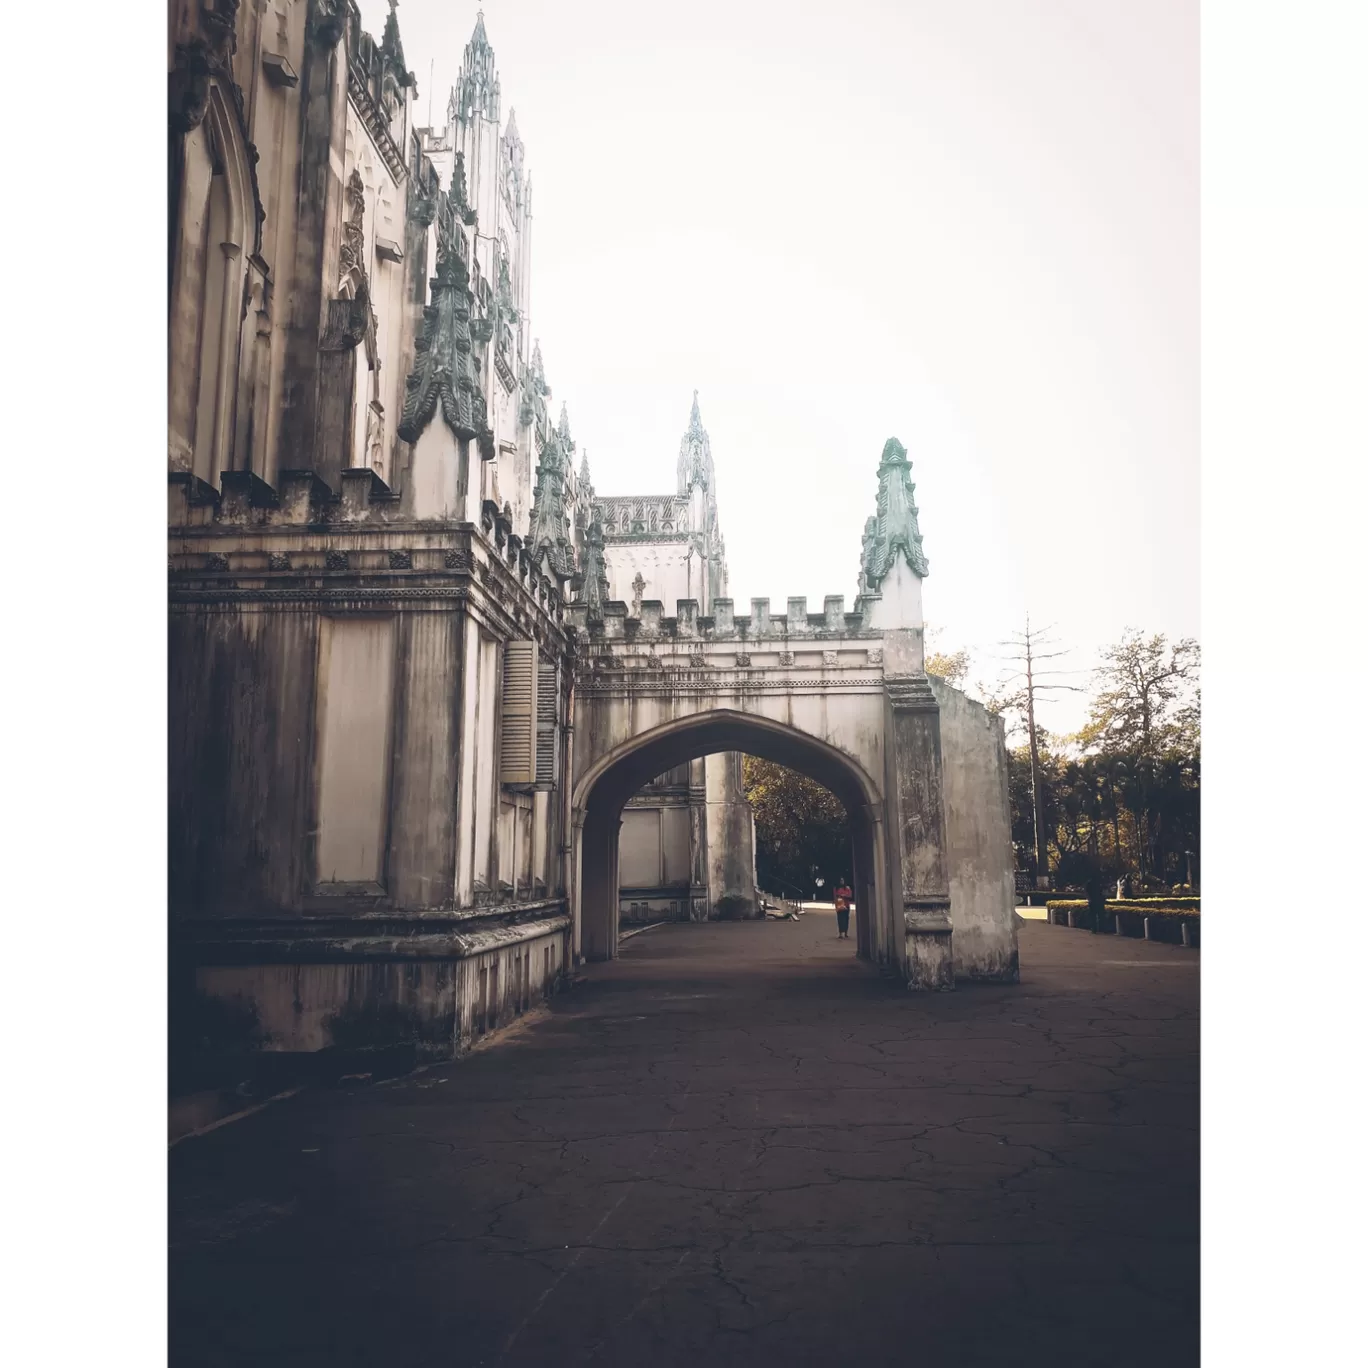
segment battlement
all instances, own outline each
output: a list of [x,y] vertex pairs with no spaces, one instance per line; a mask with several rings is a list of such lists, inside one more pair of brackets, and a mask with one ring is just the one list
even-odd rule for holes
[[677,599],[675,616],[665,616],[661,600],[642,600],[639,617],[629,616],[626,603],[615,600],[604,603],[602,620],[589,621],[587,604],[579,600],[567,606],[567,621],[592,639],[650,642],[665,640],[712,642],[735,642],[817,640],[850,637],[882,637],[882,631],[869,625],[879,595],[863,595],[856,599],[855,611],[846,613],[844,595],[826,595],[821,613],[808,613],[806,597],[789,597],[785,614],[771,614],[769,598],[752,598],[750,615],[736,615],[732,598],[714,599],[712,616],[700,615],[697,599]]

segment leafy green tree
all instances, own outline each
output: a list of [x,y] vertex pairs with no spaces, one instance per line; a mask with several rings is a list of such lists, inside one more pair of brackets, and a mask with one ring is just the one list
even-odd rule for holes
[[971,664],[971,657],[967,649],[961,649],[951,653],[933,652],[925,657],[925,670],[927,674],[937,676],[954,686],[962,689],[967,678]]
[[826,880],[828,889],[837,876],[851,877],[851,844],[848,818],[843,805],[829,790],[801,773],[756,757],[743,757],[744,789],[755,816],[757,873],[761,886],[775,893],[811,896],[815,872]]
[[[1081,889],[1103,877],[1110,883],[1127,876],[1135,887],[1180,885],[1191,877],[1188,854],[1198,852],[1200,835],[1200,650],[1195,642],[1183,639],[1171,645],[1162,635],[1145,636],[1132,630],[1104,653],[1101,667],[1095,672],[1088,723],[1075,737],[1055,737],[1037,725],[1039,798],[1046,856],[1056,887]],[[1009,751],[1009,790],[1017,868],[1037,874],[1028,744]],[[996,700],[998,710],[1010,717],[1020,712],[1020,700],[1006,693]]]
[[1092,757],[1105,780],[1114,809],[1114,828],[1119,843],[1122,807],[1129,814],[1132,842],[1128,864],[1141,881],[1180,882],[1186,877],[1186,851],[1196,851],[1199,833],[1200,758],[1200,645],[1189,637],[1170,644],[1163,634],[1148,635],[1129,628],[1120,641],[1103,652],[1088,720],[1076,739],[1084,754]]
[[1188,637],[1169,646],[1163,634],[1148,636],[1129,628],[1120,642],[1106,649],[1096,673],[1098,688],[1091,702],[1089,721],[1077,736],[1080,744],[1101,754],[1129,754],[1155,759],[1164,753],[1196,748],[1200,713],[1200,645]]

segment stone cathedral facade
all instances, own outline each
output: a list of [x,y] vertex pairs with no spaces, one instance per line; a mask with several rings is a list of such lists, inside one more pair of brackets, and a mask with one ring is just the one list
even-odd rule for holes
[[[171,0],[169,34],[169,852],[172,1010],[271,1050],[297,1051],[401,1038],[441,1052],[495,1029],[552,989],[576,955],[567,902],[573,851],[570,776],[574,687],[584,645],[566,610],[575,601],[591,631],[650,602],[694,599],[704,611],[727,590],[711,453],[696,403],[681,448],[674,494],[596,498],[563,405],[553,421],[547,372],[529,321],[533,183],[480,16],[439,128],[417,126],[417,81],[406,60],[393,4],[380,37],[365,32],[352,0]],[[690,762],[649,785],[624,816],[623,916],[755,915],[752,832],[734,754]]]

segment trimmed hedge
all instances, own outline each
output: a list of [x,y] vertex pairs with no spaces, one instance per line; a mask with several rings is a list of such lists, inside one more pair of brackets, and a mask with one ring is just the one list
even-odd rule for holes
[[[1106,900],[1105,907],[1109,912],[1131,911],[1153,916],[1181,916],[1185,918],[1200,917],[1200,898],[1156,898],[1142,899]],[[1087,899],[1062,899],[1046,901],[1047,910],[1086,910],[1089,905]]]
[[[1182,944],[1183,926],[1187,926],[1189,944],[1195,947],[1200,944],[1200,907],[1179,907],[1155,905],[1185,900],[1109,900],[1104,905],[1103,934],[1117,933],[1129,937],[1143,937],[1145,918],[1150,919],[1150,940],[1166,943]],[[1069,914],[1073,913],[1075,928],[1092,929],[1087,899],[1060,899],[1047,902],[1046,906],[1048,923],[1067,926]]]

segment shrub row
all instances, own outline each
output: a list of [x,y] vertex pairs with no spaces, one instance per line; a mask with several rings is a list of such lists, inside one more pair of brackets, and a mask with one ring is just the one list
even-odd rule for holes
[[[1198,909],[1156,907],[1151,903],[1139,903],[1113,900],[1107,902],[1099,931],[1131,937],[1144,936],[1145,921],[1149,920],[1149,939],[1174,944],[1182,943],[1185,925],[1189,944],[1195,947],[1200,944],[1200,913]],[[1053,925],[1066,925],[1071,912],[1078,928],[1091,929],[1092,924],[1087,901],[1083,899],[1050,900],[1047,904],[1047,919]]]
[[[1155,916],[1180,916],[1186,918],[1200,917],[1200,898],[1168,898],[1164,899],[1148,899],[1106,900],[1105,907],[1108,912],[1129,911]],[[1086,910],[1089,905],[1086,899],[1047,900],[1046,906],[1048,910]]]

